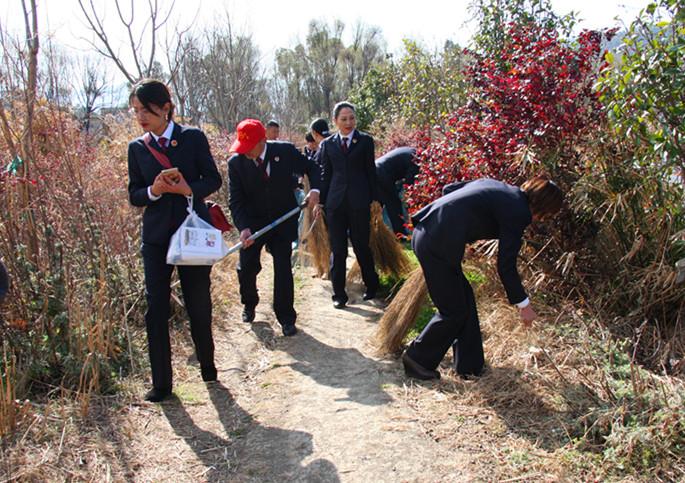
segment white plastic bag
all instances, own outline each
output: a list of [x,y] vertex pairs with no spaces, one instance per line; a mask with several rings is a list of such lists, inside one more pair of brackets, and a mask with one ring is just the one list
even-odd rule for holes
[[193,209],[193,196],[187,197],[189,214],[171,238],[166,259],[167,264],[176,265],[212,265],[223,258],[228,252],[228,247],[222,237],[221,231],[199,217]]

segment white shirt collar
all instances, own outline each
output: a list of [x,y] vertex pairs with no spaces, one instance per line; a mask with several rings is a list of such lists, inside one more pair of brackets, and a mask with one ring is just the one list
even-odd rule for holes
[[343,137],[344,137],[348,139],[348,142],[351,142],[352,138],[353,139],[356,129],[353,129],[351,132],[344,136],[339,132],[338,135],[339,135],[339,139],[341,142]]
[[170,120],[164,132],[161,136],[157,136],[155,133],[151,132],[150,133],[156,142],[158,142],[159,138],[162,137],[166,138],[167,140],[171,140],[171,138],[174,128],[174,121]]
[[[268,144],[269,143],[265,143],[264,148],[259,157],[263,160],[266,160],[266,155]],[[256,160],[255,161],[256,163]]]

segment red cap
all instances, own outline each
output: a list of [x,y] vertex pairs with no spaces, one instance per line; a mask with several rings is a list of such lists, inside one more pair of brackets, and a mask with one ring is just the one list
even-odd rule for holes
[[244,154],[250,151],[261,141],[266,138],[266,131],[264,126],[259,120],[253,119],[245,119],[238,124],[236,131],[237,134],[236,139],[230,147],[230,151],[240,154]]

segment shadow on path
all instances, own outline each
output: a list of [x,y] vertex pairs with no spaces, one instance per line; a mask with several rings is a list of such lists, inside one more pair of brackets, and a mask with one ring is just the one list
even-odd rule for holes
[[376,406],[386,404],[393,400],[382,388],[384,382],[391,382],[391,378],[383,376],[383,370],[387,365],[366,357],[356,348],[339,348],[330,346],[319,341],[301,329],[294,337],[275,340],[275,336],[272,326],[265,322],[256,322],[251,325],[252,330],[264,346],[272,350],[276,347],[288,353],[295,361],[287,365],[302,374],[311,378],[318,384],[334,388],[347,390],[347,396],[336,401],[352,401],[360,404]]
[[330,461],[323,459],[314,460],[304,467],[302,461],[313,452],[312,435],[302,431],[287,430],[262,425],[237,404],[226,387],[219,382],[208,385],[208,390],[211,401],[215,408],[219,419],[228,437],[224,437],[198,427],[179,399],[174,397],[160,405],[175,433],[182,438],[206,467],[206,471],[196,477],[201,481],[287,481],[300,480],[307,481],[340,482],[337,469]]

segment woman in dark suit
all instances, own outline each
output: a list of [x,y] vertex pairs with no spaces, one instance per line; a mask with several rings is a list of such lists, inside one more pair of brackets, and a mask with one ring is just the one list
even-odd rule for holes
[[331,277],[333,288],[333,300],[335,308],[343,308],[349,299],[345,291],[346,269],[346,260],[348,248],[348,232],[366,287],[363,297],[365,301],[375,298],[379,283],[369,242],[370,234],[370,204],[378,199],[378,190],[376,178],[374,144],[373,137],[356,129],[355,107],[347,102],[340,102],[334,107],[333,117],[338,133],[325,139],[321,144],[317,156],[317,161],[322,170],[321,200],[325,208],[332,254],[331,267]]
[[[170,315],[170,281],[174,266],[166,264],[166,255],[171,237],[187,216],[187,197],[192,195],[194,211],[207,222],[211,219],[203,199],[220,188],[222,180],[211,154],[206,136],[198,129],[173,123],[174,108],[168,87],[159,81],[146,79],[133,86],[128,101],[139,125],[146,131],[145,135],[131,142],[128,148],[129,198],[132,205],[145,208],[142,226],[142,251],[144,266],[147,306],[145,317],[153,385],[145,398],[153,402],[161,401],[172,393],[171,353],[168,322]],[[214,363],[214,347],[211,328],[210,266],[179,266],[179,275],[184,300],[190,320],[191,333],[204,382],[216,380],[217,372]],[[151,149],[163,153],[178,171],[170,174],[162,174],[163,167],[153,155]]]
[[437,310],[429,323],[408,348],[403,357],[405,371],[408,376],[420,379],[439,379],[437,368],[450,346],[453,346],[456,372],[464,377],[481,375],[484,364],[484,356],[475,298],[470,285],[463,273],[461,264],[466,244],[485,239],[499,239],[497,270],[510,302],[518,306],[524,324],[529,325],[537,316],[522,285],[516,264],[525,228],[532,222],[542,220],[558,212],[562,206],[563,194],[554,182],[541,178],[535,178],[523,184],[521,188],[491,179],[483,179],[446,185],[441,197],[412,216],[413,226],[412,247],[421,265],[430,296]]

